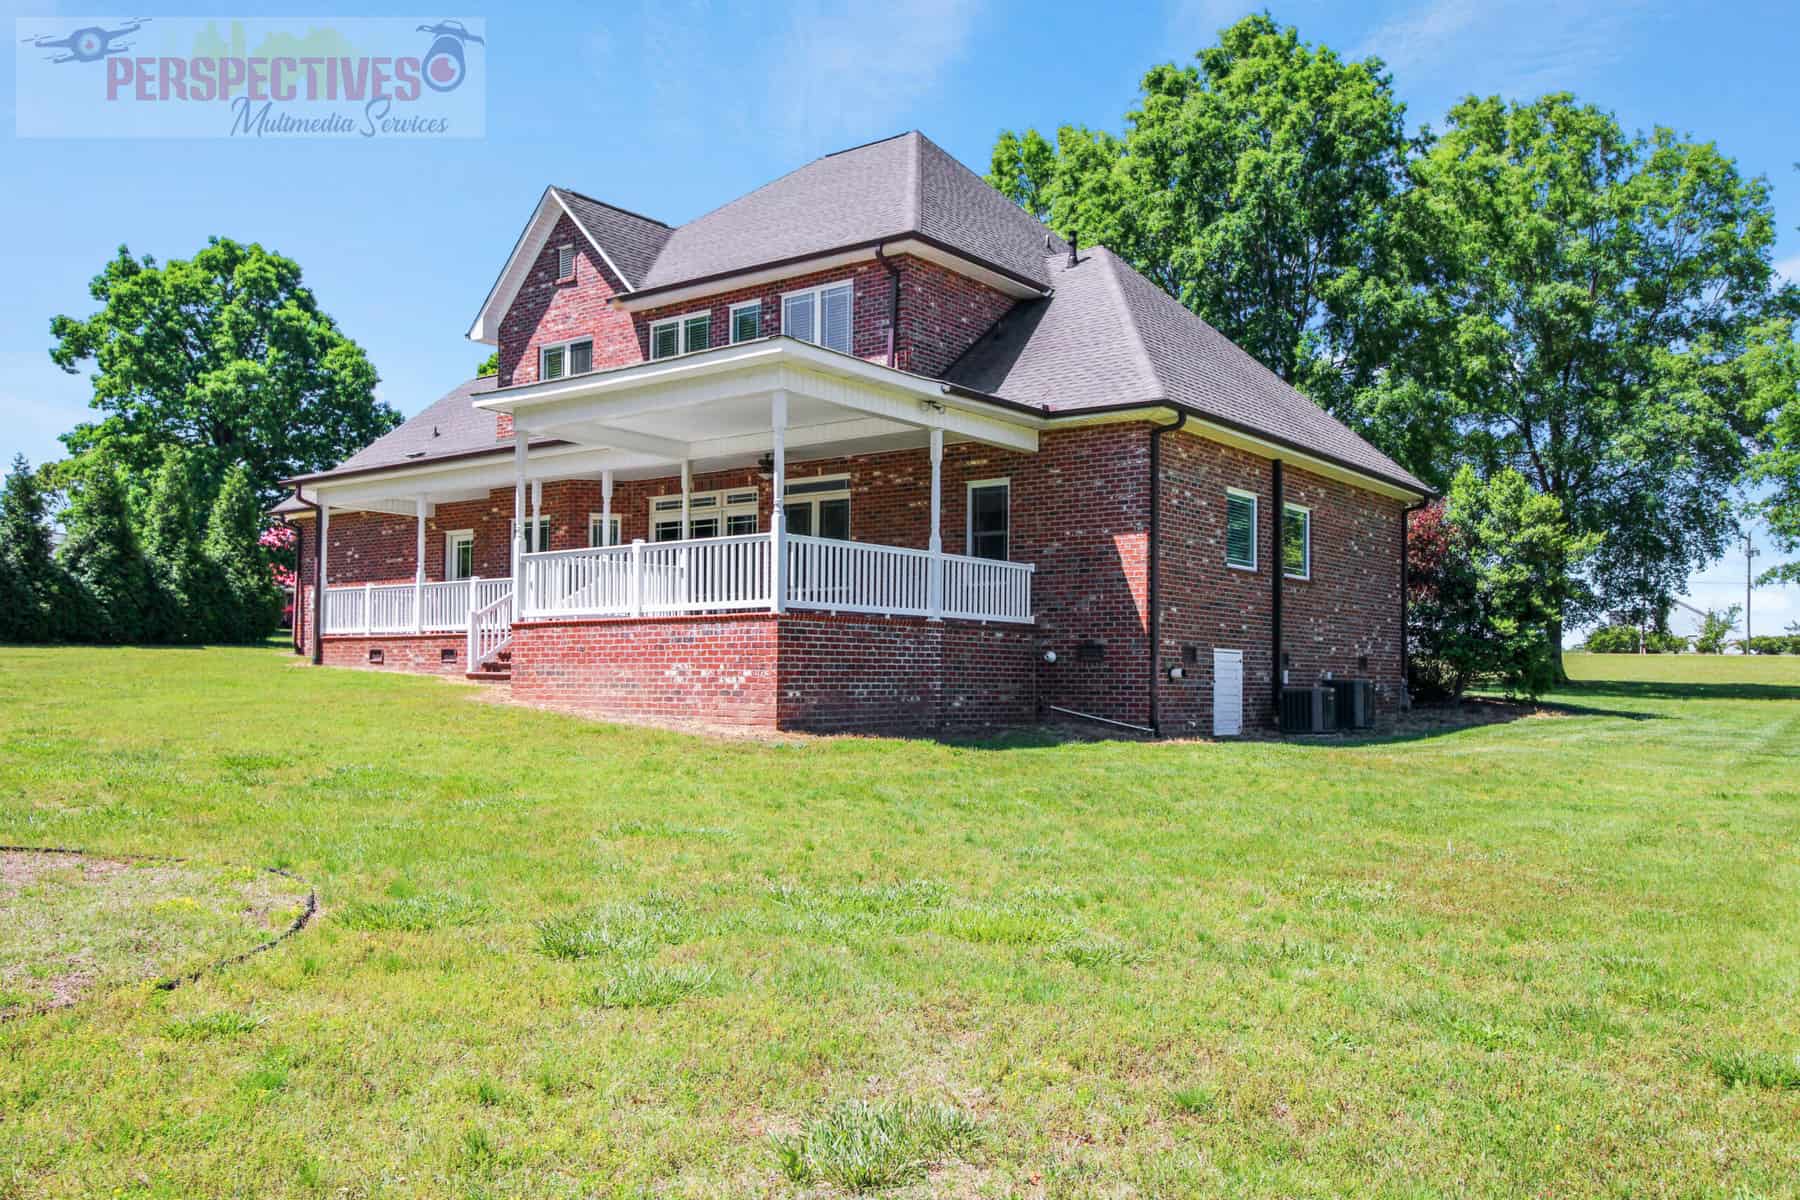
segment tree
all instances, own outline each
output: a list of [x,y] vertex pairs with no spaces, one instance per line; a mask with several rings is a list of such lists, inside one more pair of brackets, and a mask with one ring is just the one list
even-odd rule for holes
[[218,598],[209,624],[216,638],[232,642],[249,642],[261,639],[273,631],[279,618],[281,598],[261,543],[262,514],[245,470],[236,466],[227,473],[209,517],[203,553],[214,580],[212,592]]
[[[994,148],[988,182],[1061,232],[1104,243],[1283,378],[1357,421],[1354,394],[1376,382],[1418,293],[1387,281],[1403,279],[1394,210],[1415,145],[1405,132],[1405,111],[1379,58],[1350,62],[1260,14],[1227,27],[1192,67],[1157,66],[1143,76],[1139,108],[1127,114],[1123,138],[1065,125],[1054,146],[1036,130],[1002,133]],[[1401,455],[1415,469],[1432,467],[1430,453]],[[1394,421],[1392,432],[1413,430],[1412,422]]]
[[42,642],[56,639],[65,632],[64,607],[68,592],[53,556],[45,497],[23,454],[15,457],[0,496],[0,642]]
[[1572,582],[1599,539],[1573,534],[1555,498],[1534,491],[1523,475],[1506,468],[1485,481],[1466,465],[1456,474],[1445,502],[1416,514],[1409,528],[1409,650],[1412,678],[1423,694],[1457,695],[1478,677],[1491,677],[1510,694],[1536,697],[1558,683],[1559,648],[1550,643],[1550,629],[1559,628],[1577,585]]
[[1694,639],[1694,648],[1699,654],[1723,654],[1728,637],[1735,629],[1743,611],[1740,605],[1732,605],[1723,610],[1709,610],[1704,615],[1701,629]]
[[497,376],[499,363],[499,354],[497,350],[492,352],[477,366],[477,377]]
[[105,462],[88,471],[73,492],[66,519],[67,537],[57,553],[80,597],[86,614],[81,640],[128,642],[147,640],[157,635],[150,621],[157,609],[158,589],[135,533],[123,483],[116,468]]
[[[1592,602],[1568,615],[1631,607],[1682,591],[1687,574],[1719,554],[1736,528],[1729,491],[1746,466],[1756,348],[1783,300],[1770,286],[1774,227],[1766,181],[1746,178],[1712,144],[1687,141],[1662,128],[1647,137],[1625,135],[1612,115],[1559,93],[1526,105],[1472,97],[1453,108],[1445,133],[1414,167],[1416,187],[1405,216],[1429,269],[1419,285],[1438,295],[1424,340],[1438,348],[1408,362],[1420,385],[1447,398],[1462,456],[1488,474],[1516,468],[1537,491],[1559,502],[1575,533],[1607,535],[1586,569]],[[1547,631],[1560,671],[1561,624]]]
[[159,466],[151,480],[141,534],[143,548],[157,586],[158,599],[150,618],[152,640],[174,642],[203,642],[210,633],[213,607],[219,599],[200,547],[202,531],[193,457],[178,445],[165,446]]
[[179,445],[196,454],[205,479],[217,481],[231,464],[245,467],[264,507],[276,500],[280,478],[329,467],[397,424],[399,415],[373,397],[377,374],[360,347],[342,334],[303,282],[298,264],[259,246],[216,237],[191,259],[158,264],[149,254],[137,259],[123,246],[89,286],[101,309],[85,319],[58,315],[51,322],[53,361],[70,373],[94,363],[92,406],[105,416],[63,435],[64,444],[82,461],[102,450],[115,462],[141,478],[156,472],[164,445]]

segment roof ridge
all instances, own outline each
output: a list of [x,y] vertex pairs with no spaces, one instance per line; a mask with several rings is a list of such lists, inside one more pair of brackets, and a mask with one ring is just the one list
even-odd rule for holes
[[[913,129],[871,140],[835,151],[820,155],[818,159],[836,157],[914,134],[922,135],[919,130]],[[808,161],[819,161],[816,159]]]
[[909,156],[909,169],[912,175],[909,200],[910,210],[908,227],[915,230],[923,229],[924,147],[928,140],[920,131],[914,130],[909,135],[912,139],[912,152]]
[[553,184],[549,186],[555,190],[610,209],[616,212],[648,222],[666,229],[674,229],[669,224],[656,218],[634,211],[565,186]]
[[[1130,302],[1126,296],[1116,268],[1123,262],[1105,244],[1097,243],[1088,251],[1106,266],[1105,274],[1130,341],[1133,354],[1138,364],[1155,387],[1166,397],[1170,389],[1158,371],[1146,345]],[[1077,250],[1077,265],[1079,265],[1079,250]]]

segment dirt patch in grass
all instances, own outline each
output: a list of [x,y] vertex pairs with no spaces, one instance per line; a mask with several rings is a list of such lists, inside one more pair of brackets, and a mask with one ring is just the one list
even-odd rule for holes
[[0,1020],[65,1007],[99,992],[152,980],[167,985],[262,946],[292,930],[310,909],[310,894],[302,882],[267,870],[213,867],[164,859],[132,859],[56,851],[13,849],[0,851]]

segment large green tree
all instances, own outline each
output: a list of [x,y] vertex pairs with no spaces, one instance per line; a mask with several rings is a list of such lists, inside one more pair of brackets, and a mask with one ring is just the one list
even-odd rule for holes
[[236,466],[226,473],[209,518],[202,552],[214,580],[213,604],[208,623],[213,638],[240,643],[261,639],[274,631],[279,617],[281,597],[273,578],[268,559],[260,543],[262,515],[245,469]]
[[57,553],[82,600],[84,624],[80,639],[107,642],[134,642],[158,636],[156,616],[162,609],[162,597],[136,535],[125,490],[116,467],[100,461],[74,486],[65,519],[66,536]]
[[[1415,145],[1405,131],[1405,113],[1381,60],[1346,61],[1328,47],[1308,43],[1264,14],[1231,25],[1191,66],[1159,65],[1143,76],[1139,106],[1127,115],[1123,136],[1065,125],[1053,145],[1036,130],[1002,133],[994,149],[989,182],[1059,231],[1104,243],[1283,378],[1356,420],[1351,397],[1374,380],[1417,292],[1388,282],[1407,278],[1398,262],[1407,248],[1395,241],[1395,207]],[[1429,469],[1431,454],[1416,453],[1409,464]]]
[[45,492],[23,455],[17,456],[0,492],[0,642],[41,642],[59,638],[67,632],[69,591],[53,554]]
[[1746,177],[1714,146],[1659,129],[1647,136],[1626,134],[1612,115],[1560,93],[1526,104],[1471,97],[1452,109],[1445,132],[1417,164],[1405,219],[1427,268],[1417,285],[1432,295],[1430,311],[1411,336],[1431,350],[1405,359],[1411,384],[1453,415],[1459,456],[1489,474],[1512,467],[1560,505],[1576,534],[1605,536],[1585,572],[1591,602],[1569,614],[1638,607],[1681,592],[1689,573],[1720,553],[1736,528],[1730,493],[1747,466],[1759,383],[1755,367],[1786,299],[1771,286],[1772,213],[1766,181]]
[[264,505],[279,496],[279,478],[328,467],[398,424],[399,415],[373,397],[378,375],[360,347],[341,332],[304,283],[298,263],[258,246],[215,237],[197,255],[160,264],[150,256],[135,257],[123,246],[89,286],[100,310],[85,318],[58,316],[51,321],[53,361],[72,374],[92,365],[93,407],[104,415],[63,435],[64,443],[79,462],[100,451],[142,480],[158,469],[164,446],[179,445],[198,455],[206,477],[216,482],[232,464],[246,468]]

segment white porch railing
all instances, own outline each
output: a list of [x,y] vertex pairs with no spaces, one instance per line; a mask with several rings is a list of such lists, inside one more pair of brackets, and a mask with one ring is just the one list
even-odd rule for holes
[[[529,554],[522,559],[519,619],[606,617],[771,609],[772,535],[765,534]],[[1031,622],[1031,564],[1003,562],[897,547],[789,534],[785,539],[785,603],[790,608],[1017,622]],[[933,569],[941,571],[937,605],[933,604]]]
[[467,629],[472,610],[488,607],[513,591],[511,578],[485,579],[476,578],[446,582],[340,586],[326,588],[323,628],[326,634],[387,634],[456,632]]
[[493,602],[468,614],[466,658],[467,670],[472,671],[478,670],[491,658],[510,645],[512,637],[511,629],[515,595],[508,591]]

